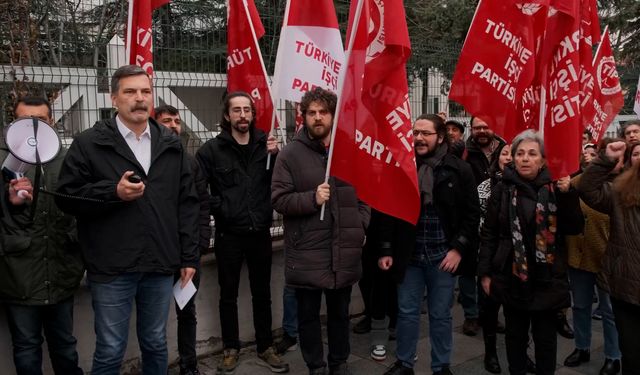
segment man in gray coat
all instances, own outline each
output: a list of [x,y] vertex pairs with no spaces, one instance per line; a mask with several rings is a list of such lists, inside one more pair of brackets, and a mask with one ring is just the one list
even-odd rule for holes
[[[370,215],[370,209],[358,200],[355,190],[351,185],[334,178],[324,183],[328,150],[337,99],[335,93],[317,87],[303,96],[300,109],[306,125],[295,138],[281,153],[276,162],[272,179],[272,201],[274,209],[284,215],[286,264],[285,269],[286,285],[295,288],[298,307],[298,326],[301,352],[311,374],[324,374],[326,365],[324,359],[320,320],[319,316],[322,294],[325,294],[327,309],[327,324],[329,347],[328,361],[330,374],[349,374],[346,361],[350,353],[349,336],[349,307],[352,285],[358,281],[361,275],[361,252]],[[326,205],[324,220],[320,220],[321,206]]]

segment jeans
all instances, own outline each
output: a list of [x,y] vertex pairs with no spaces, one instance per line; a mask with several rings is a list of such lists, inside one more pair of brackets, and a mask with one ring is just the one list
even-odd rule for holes
[[325,368],[326,364],[324,358],[320,312],[322,296],[324,291],[326,302],[328,347],[329,351],[328,362],[330,368],[335,368],[342,364],[346,363],[350,353],[349,332],[350,321],[349,316],[349,306],[352,286],[339,289],[310,289],[296,288],[296,297],[298,305],[299,341],[302,354],[306,364],[309,369]]
[[8,324],[11,333],[13,348],[13,356],[17,375],[42,375],[42,345],[44,340],[42,334],[43,330],[47,341],[49,354],[55,375],[82,374],[82,370],[78,366],[78,355],[76,349],[76,338],[72,335],[73,325],[73,296],[56,304],[51,305],[31,306],[8,304],[6,306]]
[[283,292],[283,319],[282,323],[283,329],[287,335],[293,338],[297,338],[298,336],[297,302],[295,292],[295,288],[285,286]]
[[258,232],[237,234],[229,232],[216,231],[215,251],[218,268],[218,280],[220,287],[220,299],[219,308],[223,345],[225,349],[233,348],[240,349],[237,300],[242,266],[246,257],[252,301],[254,323],[257,349],[258,353],[262,353],[273,344],[271,327],[272,321],[270,285],[271,284],[272,244],[269,230]]
[[521,310],[510,306],[504,305],[505,327],[506,327],[505,338],[507,357],[509,365],[509,371],[511,375],[525,375],[527,372],[527,349],[529,341],[529,334],[530,326],[535,348],[535,361],[537,370],[536,375],[550,375],[555,374],[557,349],[556,316],[558,311],[554,310],[531,311]]
[[[589,350],[591,345],[592,321],[593,288],[596,283],[596,274],[594,273],[569,267],[570,284],[573,300],[573,319],[575,338],[576,349]],[[598,288],[602,319],[604,338],[604,350],[605,358],[612,359],[620,359],[621,355],[618,343],[618,332],[616,327],[610,300],[607,293]]]
[[[177,321],[177,333],[179,360],[179,364],[181,368],[192,369],[197,367],[196,346],[197,318],[195,301],[197,292],[189,301],[181,311],[176,303],[175,306]],[[199,290],[200,280],[200,269],[198,269],[192,279],[194,286]],[[180,271],[174,275],[174,285],[180,278]]]
[[458,301],[459,301],[463,308],[465,319],[477,319],[479,316],[477,290],[477,282],[474,276],[461,275],[458,277],[459,293]]
[[172,297],[173,275],[150,273],[125,273],[108,282],[90,282],[90,287],[95,318],[96,347],[93,360],[92,375],[116,375],[120,373],[120,369],[128,341],[129,323],[133,305],[135,300],[137,317],[136,326],[136,331],[141,352],[143,375],[154,375],[166,373],[168,366],[168,358],[166,336],[166,328]]
[[638,355],[638,348],[640,348],[640,305],[632,304],[615,298],[611,298],[612,305],[616,323],[616,326],[619,330],[619,343],[622,356],[622,375],[636,375],[640,374],[640,355]]
[[398,287],[398,305],[397,340],[397,358],[406,367],[413,367],[419,333],[420,309],[425,287],[427,288],[427,299],[429,326],[429,335],[431,346],[431,368],[434,372],[439,371],[444,367],[449,367],[452,350],[452,317],[451,310],[456,279],[452,274],[439,269],[437,264],[426,264],[416,265],[410,264],[407,268],[404,280]]

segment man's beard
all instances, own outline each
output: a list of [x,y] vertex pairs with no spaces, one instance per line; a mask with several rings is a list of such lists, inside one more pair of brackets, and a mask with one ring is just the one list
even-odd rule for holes
[[250,122],[240,122],[240,121],[233,124],[232,123],[232,128],[236,130],[237,132],[241,133],[245,133],[249,132],[252,123]]
[[330,134],[331,129],[329,126],[328,128],[323,125],[322,126],[318,126],[314,124],[315,125],[308,126],[308,132],[311,137],[315,139],[319,139],[321,140],[323,139]]
[[[476,144],[482,147],[485,147],[491,144],[493,137],[489,136],[481,136],[483,137],[479,137],[475,138],[475,140]],[[482,138],[482,142],[481,140]]]

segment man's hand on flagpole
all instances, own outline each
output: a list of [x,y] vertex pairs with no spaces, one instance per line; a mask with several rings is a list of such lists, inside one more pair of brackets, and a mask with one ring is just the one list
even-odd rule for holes
[[267,152],[270,154],[277,154],[279,151],[278,141],[276,137],[270,134],[267,139]]
[[329,200],[330,196],[330,185],[326,182],[321,184],[316,188],[315,197],[315,201],[317,205],[318,206],[322,206],[325,202]]

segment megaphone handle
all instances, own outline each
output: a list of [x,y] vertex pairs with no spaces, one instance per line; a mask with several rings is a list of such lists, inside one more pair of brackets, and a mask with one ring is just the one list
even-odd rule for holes
[[[18,197],[23,198],[21,199],[26,199],[28,195],[28,192],[25,190],[18,190],[16,193]],[[15,176],[15,179],[17,179],[21,178],[25,176],[24,173],[20,172],[14,172]]]

